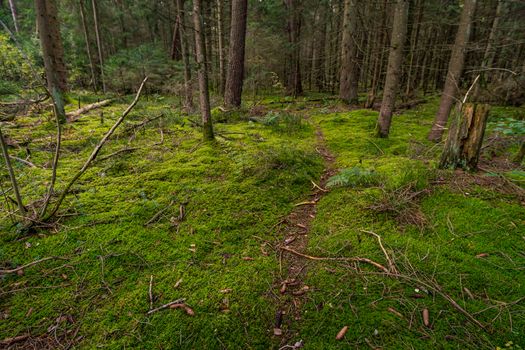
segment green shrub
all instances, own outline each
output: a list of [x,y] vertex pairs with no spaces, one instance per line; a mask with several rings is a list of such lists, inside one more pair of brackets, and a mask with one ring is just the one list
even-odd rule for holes
[[348,169],[343,169],[340,173],[329,178],[327,182],[326,187],[330,188],[337,187],[351,187],[366,186],[375,185],[379,184],[380,180],[378,173],[373,170],[365,169],[356,166]]

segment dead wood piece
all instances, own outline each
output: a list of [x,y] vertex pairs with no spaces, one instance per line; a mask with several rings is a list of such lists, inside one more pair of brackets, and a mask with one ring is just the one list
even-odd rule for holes
[[73,122],[79,119],[81,115],[87,112],[107,105],[111,103],[113,99],[109,99],[87,105],[75,111],[67,113],[66,115],[68,118],[68,122]]
[[45,261],[59,259],[63,260],[67,260],[66,258],[53,256],[52,257],[48,257],[37,260],[32,262],[25,265],[23,265],[13,269],[0,270],[0,275],[6,274],[17,273],[27,268]]
[[26,334],[22,335],[9,338],[3,339],[5,340],[0,341],[0,345],[3,345],[8,346],[15,343],[23,341],[29,338],[30,336],[29,334]]
[[180,304],[184,302],[186,300],[183,298],[181,298],[163,305],[159,307],[150,310],[145,314],[149,315],[164,309],[171,307],[171,305]]
[[378,242],[379,245],[387,261],[389,268],[390,272],[397,274],[398,272],[395,265],[393,261],[388,254],[382,243],[381,236],[371,231],[363,230],[361,230],[362,232],[370,234],[377,238]]
[[9,157],[12,159],[22,163],[29,166],[29,167],[33,168],[37,168],[37,166],[31,162],[21,158],[14,156],[10,155]]

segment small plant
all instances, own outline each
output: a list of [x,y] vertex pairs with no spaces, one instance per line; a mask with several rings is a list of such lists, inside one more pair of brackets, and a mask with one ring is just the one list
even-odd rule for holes
[[301,116],[294,114],[284,112],[280,112],[270,111],[260,120],[262,124],[273,128],[275,131],[287,133],[291,133],[299,131],[303,129],[305,125]]
[[519,120],[512,118],[505,118],[497,123],[493,130],[507,136],[511,136],[518,139],[519,145],[519,149],[517,154],[515,155],[514,160],[516,163],[521,164],[525,156],[525,142],[524,138],[525,134],[525,120]]
[[379,183],[379,176],[374,170],[364,169],[360,167],[351,167],[353,168],[343,169],[340,173],[329,178],[327,182],[326,187],[330,188],[337,187],[349,187],[366,186],[375,185]]

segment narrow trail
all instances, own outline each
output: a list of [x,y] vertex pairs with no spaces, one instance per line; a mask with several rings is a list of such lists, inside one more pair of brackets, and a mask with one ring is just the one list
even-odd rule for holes
[[301,308],[304,303],[309,287],[304,282],[307,272],[308,263],[306,259],[281,249],[285,247],[303,254],[307,248],[311,224],[317,214],[317,203],[327,192],[325,186],[328,179],[336,173],[334,166],[335,158],[328,149],[321,129],[317,124],[316,129],[316,137],[317,141],[316,150],[323,158],[325,167],[321,176],[317,183],[312,183],[312,192],[304,200],[297,204],[293,211],[283,220],[280,230],[282,240],[277,248],[281,273],[279,279],[275,281],[273,287],[278,298],[273,335],[280,339],[281,346],[295,338],[299,340],[298,329],[294,326],[301,318]]

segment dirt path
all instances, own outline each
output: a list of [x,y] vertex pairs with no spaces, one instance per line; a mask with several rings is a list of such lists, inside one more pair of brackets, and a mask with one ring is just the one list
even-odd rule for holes
[[281,249],[283,246],[301,253],[306,251],[312,221],[316,215],[317,210],[316,206],[318,201],[326,194],[325,186],[328,179],[336,173],[334,166],[334,158],[326,146],[324,136],[319,126],[317,126],[316,135],[317,141],[316,150],[324,159],[325,167],[322,175],[318,182],[312,184],[312,191],[285,219],[280,228],[280,232],[283,238],[278,247],[278,253],[281,270],[280,278],[274,282],[273,286],[278,299],[275,324],[273,331],[274,336],[280,338],[281,345],[285,345],[293,339],[299,340],[299,334],[295,324],[301,319],[301,307],[304,303],[309,287],[303,283],[307,272],[307,261],[303,258]]

